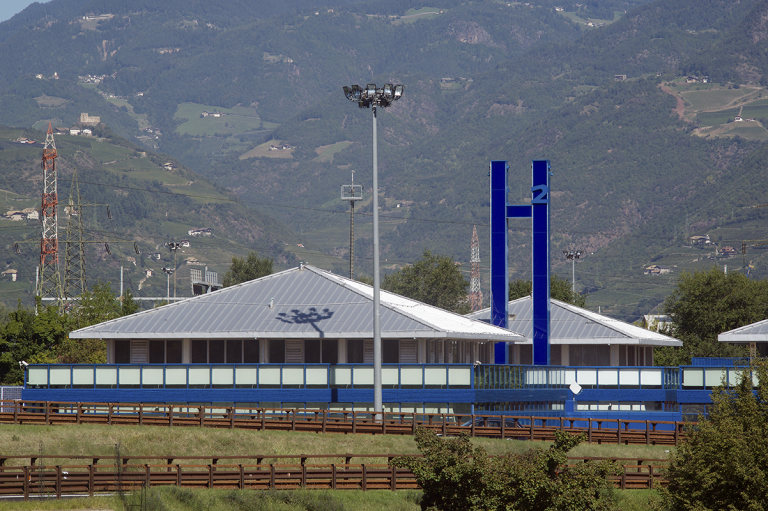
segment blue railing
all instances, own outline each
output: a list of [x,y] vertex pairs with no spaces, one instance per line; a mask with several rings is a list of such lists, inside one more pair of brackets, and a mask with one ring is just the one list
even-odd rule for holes
[[739,358],[729,357],[692,357],[692,366],[722,367],[733,366],[748,366],[750,362],[749,358],[737,357]]

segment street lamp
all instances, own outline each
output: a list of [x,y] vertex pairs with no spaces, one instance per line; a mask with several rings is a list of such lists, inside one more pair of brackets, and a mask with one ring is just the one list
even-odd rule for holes
[[572,293],[575,294],[575,260],[579,259],[583,252],[579,250],[573,251],[563,250],[562,252],[566,259],[572,261]]
[[167,267],[163,267],[161,270],[167,274],[167,302],[170,303],[170,287],[169,283],[170,275],[175,273],[173,269]]
[[181,242],[170,242],[165,244],[174,254],[174,298],[176,298],[176,278],[175,271],[177,268],[177,260],[176,256],[177,252],[181,247]]
[[373,302],[374,310],[373,324],[374,366],[374,410],[379,418],[383,410],[382,395],[382,356],[380,318],[380,285],[379,252],[378,200],[377,145],[377,107],[388,107],[402,96],[404,89],[404,85],[387,83],[381,89],[372,83],[366,85],[365,90],[358,85],[343,86],[344,94],[348,100],[358,103],[359,108],[372,108],[373,132],[373,246],[374,268],[373,274],[374,284]]

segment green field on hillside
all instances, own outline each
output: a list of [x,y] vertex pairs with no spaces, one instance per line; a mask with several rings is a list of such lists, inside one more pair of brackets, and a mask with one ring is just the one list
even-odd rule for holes
[[[186,120],[175,129],[178,134],[187,134],[193,136],[210,136],[216,134],[228,134],[241,133],[258,130],[275,129],[279,124],[261,121],[256,108],[238,106],[231,108],[224,108],[193,103],[181,103],[174,116],[176,120]],[[204,111],[211,113],[217,113],[224,114],[220,117],[214,117],[210,115],[206,117],[200,117]]]
[[713,112],[701,112],[696,115],[696,121],[702,126],[713,126],[728,123],[726,122],[732,121],[739,112],[739,108],[730,108],[730,109]]
[[680,93],[691,105],[696,110],[709,110],[723,108],[731,104],[737,99],[742,97],[752,90],[742,89],[743,88],[735,89],[718,88],[720,89],[697,90]]

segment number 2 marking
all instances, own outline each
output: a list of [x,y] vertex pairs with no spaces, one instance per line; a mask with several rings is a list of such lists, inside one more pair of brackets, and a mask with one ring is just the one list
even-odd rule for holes
[[534,204],[548,204],[548,186],[544,185],[533,186],[532,189],[533,197],[531,203]]

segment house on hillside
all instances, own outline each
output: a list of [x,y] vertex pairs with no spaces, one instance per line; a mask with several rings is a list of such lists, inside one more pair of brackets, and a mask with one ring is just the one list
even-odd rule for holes
[[649,275],[662,275],[669,274],[672,270],[668,267],[660,265],[652,265],[644,268],[644,274]]
[[193,236],[212,236],[212,229],[210,228],[194,228],[196,229],[192,229],[188,230],[188,235]]
[[9,280],[13,282],[17,281],[17,274],[18,274],[17,270],[13,269],[9,269],[4,271],[0,274],[2,275]]
[[720,251],[720,256],[730,258],[736,256],[738,252],[732,247],[730,246],[724,246]]
[[692,236],[690,237],[690,241],[691,245],[704,245],[711,244],[711,240],[708,234],[707,235],[699,236]]

